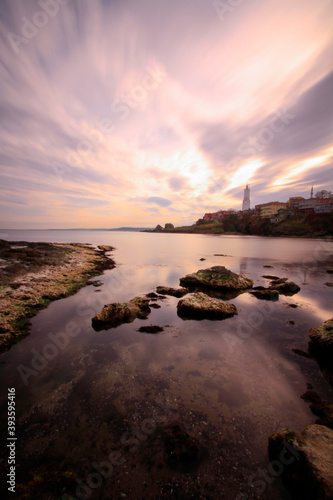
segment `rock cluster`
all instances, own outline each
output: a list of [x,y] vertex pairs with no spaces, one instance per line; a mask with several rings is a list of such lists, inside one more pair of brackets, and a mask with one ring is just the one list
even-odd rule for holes
[[261,286],[253,287],[250,293],[258,298],[258,299],[275,301],[279,300],[279,296],[280,294],[288,296],[292,296],[300,291],[300,287],[296,283],[288,281],[288,278],[279,278],[276,276],[265,275],[264,278],[266,279],[270,279],[270,285],[268,288]]

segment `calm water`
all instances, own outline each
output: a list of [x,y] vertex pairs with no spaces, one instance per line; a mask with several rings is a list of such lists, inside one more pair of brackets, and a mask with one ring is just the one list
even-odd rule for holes
[[[118,498],[208,498],[244,499],[248,498],[289,499],[279,480],[269,474],[267,449],[268,436],[281,428],[302,429],[316,420],[301,396],[311,384],[324,399],[333,400],[331,390],[314,361],[295,354],[292,349],[307,350],[308,331],[332,316],[332,289],[324,284],[331,279],[326,270],[332,263],[333,242],[326,240],[110,232],[104,231],[2,231],[0,238],[15,240],[109,244],[117,248],[112,254],[118,267],[97,278],[104,283],[102,287],[87,286],[72,297],[54,302],[32,320],[31,334],[1,356],[1,409],[3,414],[7,386],[16,387],[18,431],[18,468],[17,482],[23,485],[20,491],[34,498],[59,498],[66,492],[76,498],[109,499]],[[177,299],[172,297],[158,303],[161,307],[152,311],[147,320],[138,320],[107,331],[95,332],[91,326],[91,317],[108,302],[125,301],[154,290],[159,285],[178,286],[180,276],[212,265],[221,265],[252,278],[257,286],[269,283],[262,276],[266,274],[288,277],[301,286],[301,293],[274,303],[259,300],[245,292],[230,301],[238,308],[238,316],[221,321],[184,321],[177,316]],[[190,470],[181,471],[167,463],[162,430],[177,422],[192,438],[200,450],[200,457]],[[111,451],[118,451],[122,464],[115,464],[107,478],[93,480],[94,465],[108,461]],[[161,325],[165,330],[156,336],[137,332],[144,324]],[[25,385],[19,371],[25,374]]]

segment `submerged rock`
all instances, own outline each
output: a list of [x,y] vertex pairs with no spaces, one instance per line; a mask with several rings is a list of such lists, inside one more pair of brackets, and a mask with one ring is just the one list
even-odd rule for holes
[[154,334],[164,331],[164,328],[157,325],[148,325],[140,327],[138,331],[143,333],[147,333]]
[[184,472],[189,472],[195,470],[198,466],[201,458],[200,455],[200,449],[196,442],[186,431],[180,424],[173,424],[164,430],[162,435],[164,444],[164,458],[168,466],[172,469]]
[[238,313],[236,307],[232,304],[224,302],[219,299],[213,298],[201,292],[196,292],[183,299],[178,302],[177,306],[178,316],[184,317],[214,319],[222,319],[233,316]]
[[307,500],[321,500],[333,498],[333,431],[326,426],[314,424],[309,426],[301,432],[295,432],[288,430],[282,430],[269,438],[269,455],[271,460],[278,465],[281,472],[282,478],[295,497]]
[[310,337],[309,348],[309,352],[317,357],[318,361],[324,365],[333,368],[333,317],[322,324],[322,325],[317,328],[312,328],[309,333]]
[[297,293],[301,290],[299,286],[296,283],[287,281],[282,281],[282,279],[277,281],[279,282],[275,282],[268,288],[271,290],[275,290],[279,292],[279,293],[287,296],[291,296]]
[[132,322],[137,318],[146,319],[151,311],[149,305],[150,299],[145,297],[136,297],[128,303],[114,303],[105,305],[101,311],[92,318],[92,325],[95,330],[114,327],[118,326],[123,323],[128,323]]
[[189,290],[185,288],[181,287],[180,287],[176,289],[171,287],[163,286],[158,286],[156,289],[156,290],[158,294],[167,295],[178,297],[182,297],[188,293],[189,293]]
[[275,301],[279,300],[279,293],[277,290],[273,290],[262,287],[256,287],[256,289],[255,290],[251,290],[250,293],[259,299],[264,300],[268,300]]
[[244,290],[253,287],[253,280],[242,275],[233,272],[227,269],[223,266],[214,266],[207,269],[203,269],[188,275],[180,279],[180,285],[193,288],[198,287],[207,288],[215,290],[227,291],[230,290]]

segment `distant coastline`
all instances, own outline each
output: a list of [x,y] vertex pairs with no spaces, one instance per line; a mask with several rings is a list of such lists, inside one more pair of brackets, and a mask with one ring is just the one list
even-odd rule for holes
[[333,237],[333,213],[323,214],[310,214],[298,216],[292,216],[285,220],[277,223],[273,223],[268,219],[253,218],[251,215],[246,215],[241,218],[237,218],[237,216],[232,216],[223,221],[207,221],[200,219],[194,224],[190,226],[175,227],[169,223],[163,227],[159,225],[153,230],[145,230],[145,232],[166,233],[201,234],[224,235],[253,235],[260,236],[293,237],[315,238],[326,237]]

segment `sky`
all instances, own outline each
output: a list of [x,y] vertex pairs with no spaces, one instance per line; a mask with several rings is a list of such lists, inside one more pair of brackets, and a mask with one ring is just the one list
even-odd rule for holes
[[309,197],[311,188],[333,190],[332,162],[333,144],[333,1],[326,0],[151,0],[1,0],[0,14],[0,228],[109,228],[123,226],[150,227],[171,222],[176,226],[193,223],[205,213],[229,208],[241,210],[244,187],[249,183],[251,191],[251,205],[273,201],[287,201],[290,196]]

